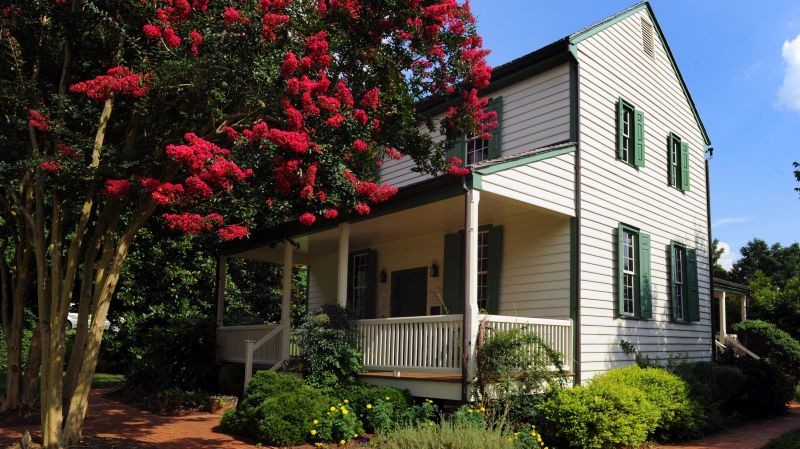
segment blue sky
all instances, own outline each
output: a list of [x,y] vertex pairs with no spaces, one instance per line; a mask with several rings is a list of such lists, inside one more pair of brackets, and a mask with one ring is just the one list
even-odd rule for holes
[[[800,3],[796,0],[747,1],[743,0],[653,0],[651,3],[710,135],[715,152],[711,163],[712,233],[732,249],[730,256],[736,259],[740,247],[754,237],[786,245],[800,240],[800,203],[793,175],[792,161],[800,161]],[[495,66],[525,54],[632,5],[633,1],[603,0],[542,1],[520,0],[471,0],[485,46],[493,51],[488,58],[491,65]]]

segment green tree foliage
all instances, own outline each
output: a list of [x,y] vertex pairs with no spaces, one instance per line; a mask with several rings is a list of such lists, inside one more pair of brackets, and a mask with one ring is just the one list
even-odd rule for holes
[[733,266],[731,273],[731,280],[748,285],[757,271],[761,271],[772,279],[775,285],[782,288],[791,278],[800,276],[800,244],[796,243],[786,246],[776,243],[770,246],[764,240],[755,238],[740,249],[741,257]]
[[796,339],[800,339],[800,276],[794,277],[789,280],[780,288],[773,279],[758,270],[750,283],[752,297],[749,308],[749,318],[764,320],[774,324],[784,331],[789,333]]
[[719,240],[715,238],[712,242],[712,251],[713,273],[714,278],[723,279],[729,279],[730,275],[726,269],[720,264],[720,260],[725,250],[719,246]]

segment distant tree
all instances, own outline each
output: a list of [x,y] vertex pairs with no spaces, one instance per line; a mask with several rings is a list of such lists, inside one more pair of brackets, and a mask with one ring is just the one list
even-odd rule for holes
[[796,243],[786,246],[776,243],[770,246],[763,240],[756,238],[746,244],[740,251],[742,256],[734,265],[731,271],[731,280],[745,284],[749,284],[757,271],[761,271],[772,280],[778,288],[783,288],[788,281],[794,277],[800,276],[800,244]]
[[[794,164],[793,164],[796,170],[794,171],[794,175],[797,181],[800,182],[800,162],[794,162]],[[800,187],[796,187],[798,188],[795,188],[796,191],[800,192]]]
[[782,288],[778,287],[769,276],[761,271],[756,271],[750,284],[752,298],[750,303],[748,318],[759,319],[770,322],[797,338],[800,338],[800,276],[796,276],[788,280]]
[[713,272],[713,276],[718,279],[729,279],[730,275],[728,271],[720,264],[720,260],[722,256],[725,251],[725,249],[719,246],[720,241],[715,238],[712,243],[712,252]]

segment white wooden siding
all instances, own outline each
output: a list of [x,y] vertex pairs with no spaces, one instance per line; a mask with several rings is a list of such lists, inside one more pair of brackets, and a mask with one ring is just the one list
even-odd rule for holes
[[[642,50],[641,20],[650,16],[644,10],[578,43],[579,74],[581,170],[581,341],[582,380],[587,379],[599,372],[631,363],[632,358],[622,353],[619,343],[623,339],[631,342],[648,356],[665,358],[667,353],[685,353],[692,359],[709,359],[711,347],[710,306],[710,281],[708,277],[708,238],[704,159],[705,147],[701,132],[660,39],[654,39],[655,59],[651,60]],[[620,222],[635,226],[651,236],[651,265],[653,300],[653,319],[645,321],[628,320],[616,318],[615,274],[616,230]],[[672,323],[669,296],[668,247],[672,239],[697,249],[701,322],[693,324]],[[615,106],[619,96],[645,112],[645,167],[638,170],[616,159],[616,123]],[[690,145],[691,191],[683,193],[667,184],[667,136],[671,131],[675,133]]]
[[489,175],[481,176],[482,190],[494,193],[520,201],[571,216],[575,216],[574,159],[574,154],[566,154]]
[[[533,318],[569,318],[570,290],[570,231],[569,218],[551,216],[539,213],[526,213],[480,224],[502,225],[504,229],[503,269],[501,279],[500,314]],[[377,283],[376,318],[390,318],[391,275],[392,271],[431,266],[433,259],[439,263],[439,278],[428,278],[428,308],[441,304],[441,297],[444,266],[444,233],[433,233],[396,241],[371,244],[369,248],[376,250],[378,270],[384,269],[388,276],[387,283]],[[334,304],[336,300],[336,254],[329,254],[313,258],[310,263],[309,304],[310,310],[316,310],[323,304]],[[365,248],[351,248],[352,251]]]
[[[565,63],[507,87],[491,94],[492,97],[503,96],[502,147],[502,155],[507,156],[568,140],[570,136],[570,76],[569,65]],[[414,162],[407,156],[400,160],[387,159],[380,170],[381,181],[400,187],[422,181],[432,177],[411,171]]]

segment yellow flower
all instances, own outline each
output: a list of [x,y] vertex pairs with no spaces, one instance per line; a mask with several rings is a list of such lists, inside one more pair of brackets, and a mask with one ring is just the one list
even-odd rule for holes
[[368,403],[366,406],[367,409],[372,409],[372,407],[373,407],[371,403]]
[[385,400],[389,401],[390,399],[391,398],[387,396],[386,398],[385,396]]
[[316,435],[317,433],[318,432],[314,429],[312,429],[311,431],[310,429],[310,434],[312,435]]
[[428,422],[429,426],[434,426],[434,423],[431,421]]
[[339,444],[341,445],[345,445],[346,443],[346,441],[344,440],[340,440]]
[[345,399],[344,402],[345,404],[349,404],[349,400]]
[[474,410],[470,408],[469,410],[468,408],[468,413],[472,413],[473,411]]
[[485,408],[482,406],[481,408],[480,406],[480,411],[483,412],[485,412]]
[[331,413],[332,412],[336,411],[336,407],[332,406],[330,408]]
[[533,430],[531,433],[531,436],[536,436],[536,434]]
[[314,418],[313,423],[315,425],[319,424],[319,422],[316,418],[315,420]]
[[342,410],[342,414],[345,415],[347,415],[349,413],[348,410],[343,408]]
[[354,434],[353,437],[354,438],[358,438],[358,434]]

